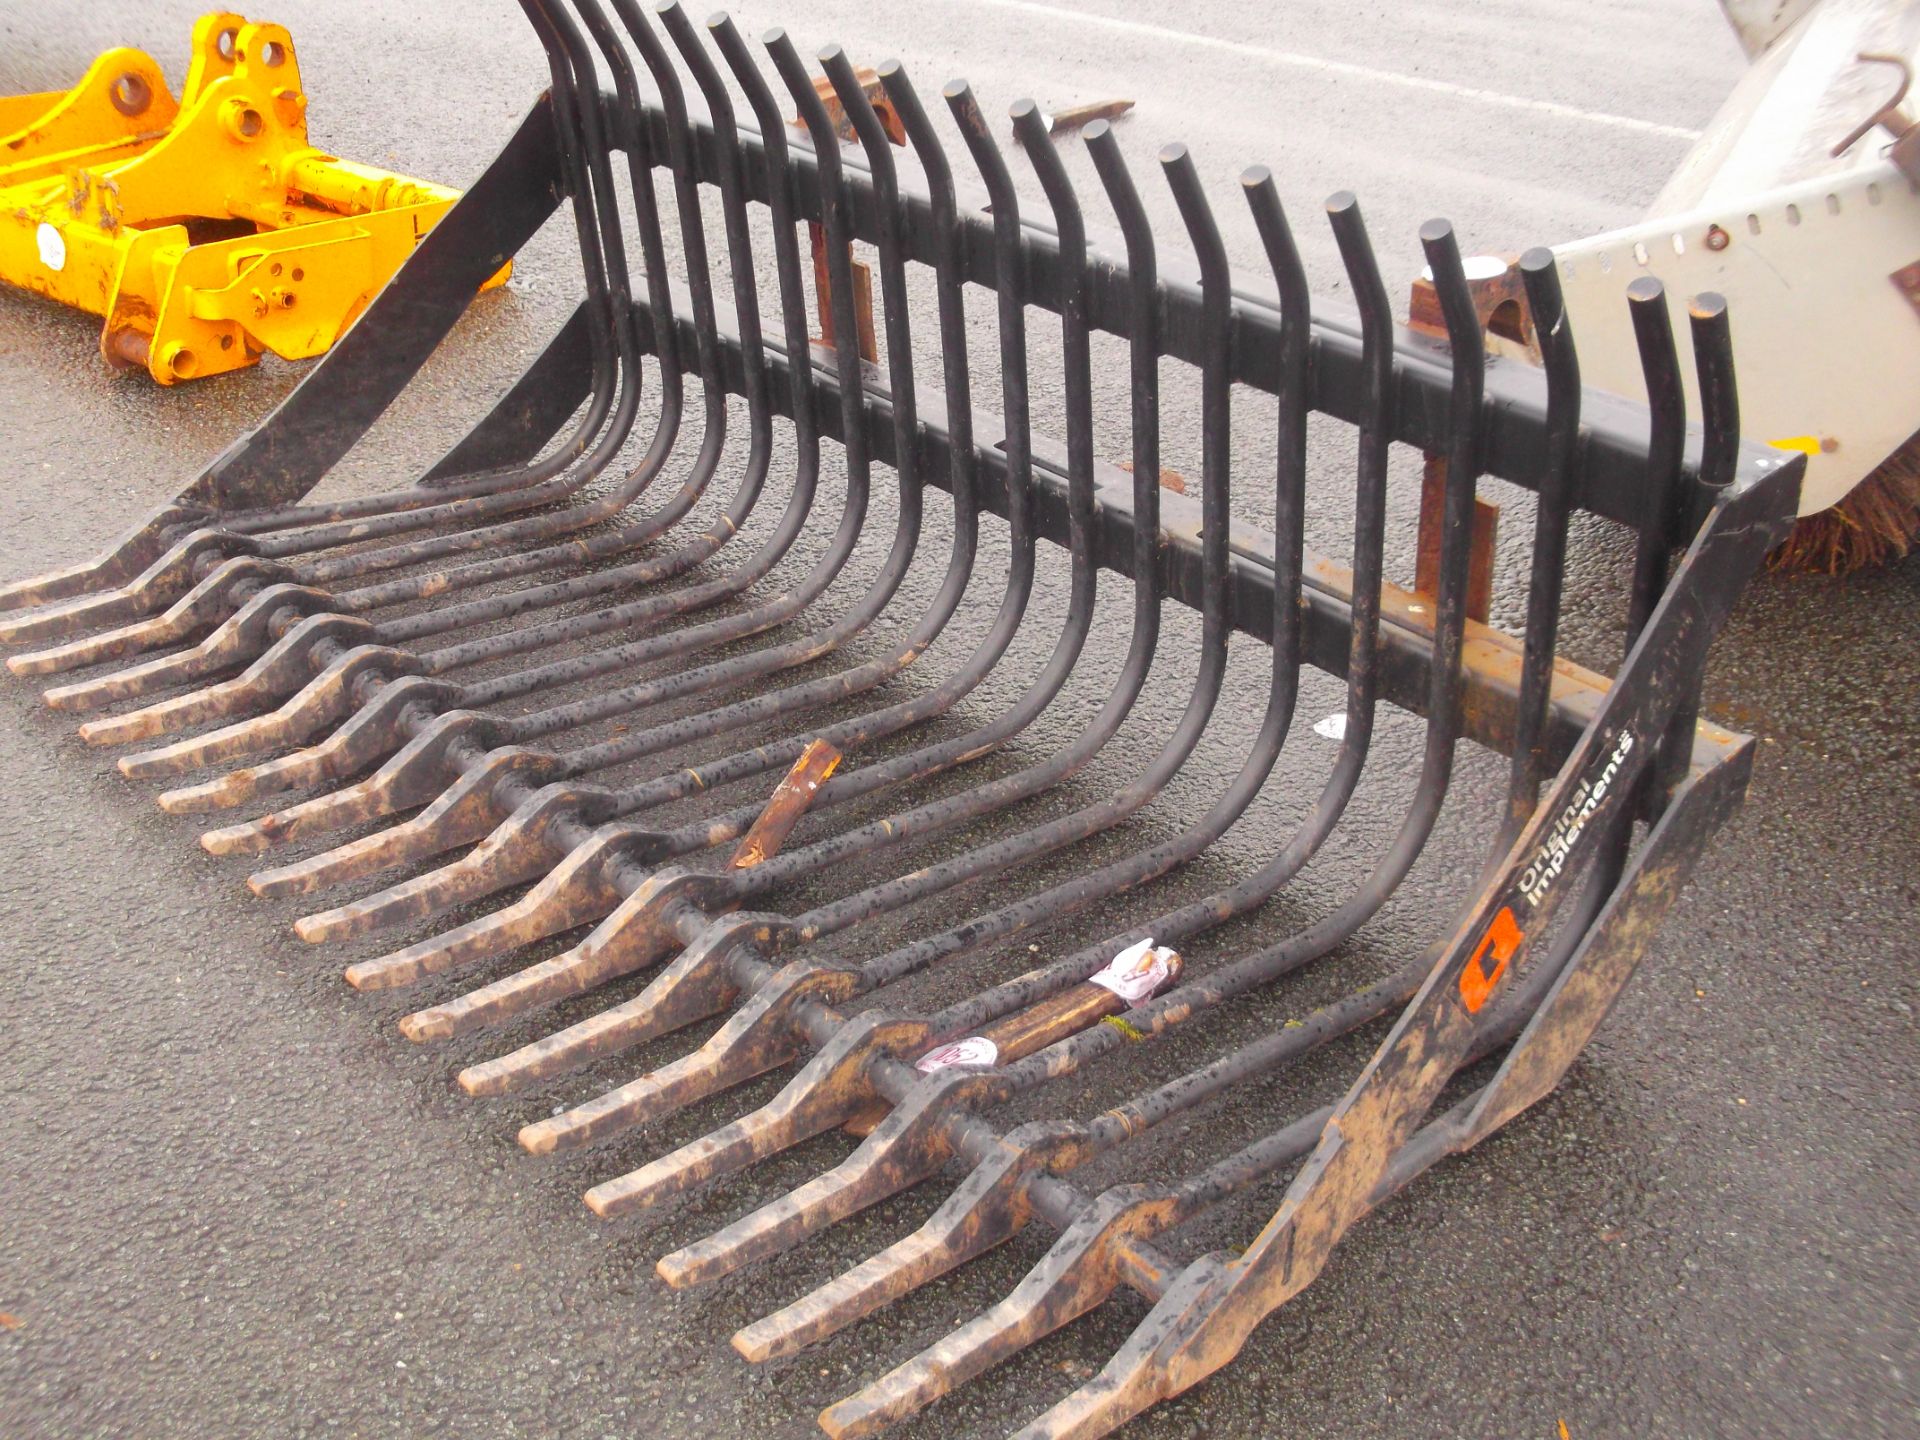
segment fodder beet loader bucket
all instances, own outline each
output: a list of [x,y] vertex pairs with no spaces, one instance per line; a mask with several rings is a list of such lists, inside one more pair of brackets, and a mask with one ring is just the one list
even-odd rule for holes
[[[1103,121],[1087,127],[1081,185],[1030,102],[1011,109],[1036,201],[964,83],[929,105],[897,64],[870,86],[831,48],[820,88],[792,42],[621,0],[527,0],[553,81],[504,150],[301,387],[164,508],[97,560],[4,590],[10,662],[176,813],[227,814],[206,848],[256,858],[255,892],[317,899],[297,930],[315,944],[363,943],[345,976],[364,992],[423,990],[399,1028],[461,1056],[460,1088],[527,1107],[522,1146],[589,1169],[596,1214],[634,1216],[811,1144],[828,1168],[768,1199],[765,1167],[746,1213],[659,1259],[667,1283],[691,1287],[768,1259],[924,1181],[946,1189],[924,1224],[739,1331],[748,1360],[791,1356],[1025,1232],[1033,1268],[1003,1300],[821,1416],[834,1436],[870,1434],[1114,1297],[1140,1311],[1131,1340],[1024,1433],[1097,1436],[1227,1364],[1263,1318],[1311,1282],[1358,1218],[1547,1094],[1602,1021],[1750,773],[1751,741],[1696,721],[1704,654],[1743,585],[1792,520],[1803,459],[1739,441],[1725,308],[1706,294],[1687,305],[1702,414],[1687,415],[1668,299],[1650,279],[1628,288],[1651,408],[1583,389],[1549,253],[1521,265],[1544,366],[1489,363],[1450,227],[1421,229],[1446,340],[1397,328],[1354,198],[1326,203],[1352,308],[1315,302],[1273,177],[1256,167],[1239,178],[1266,268],[1236,274],[1192,156],[1176,145],[1157,160],[1184,234],[1154,233],[1146,184]],[[416,484],[329,504],[304,500],[410,381],[485,281],[564,205],[585,281],[578,308],[491,412]],[[1575,510],[1632,528],[1627,650],[1611,681],[1555,657]],[[1475,489],[1490,476],[1537,493],[1519,636],[1468,621],[1465,604]],[[1389,458],[1395,444],[1444,458],[1438,584],[1424,596],[1385,583]],[[862,364],[850,254],[877,256],[879,361]],[[1424,857],[1453,795],[1484,800],[1473,853]],[[1163,438],[1198,437],[1198,477],[1163,489]],[[1308,527],[1351,536],[1345,563],[1306,550]],[[820,226],[827,285],[809,286],[803,225]],[[1274,516],[1268,532],[1230,520],[1233,491]],[[831,345],[811,341],[810,293],[831,309]],[[1250,674],[1257,702],[1221,703]]]

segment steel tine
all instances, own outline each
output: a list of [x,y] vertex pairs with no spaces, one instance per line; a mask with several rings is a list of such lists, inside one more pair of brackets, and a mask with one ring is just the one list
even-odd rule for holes
[[[679,830],[658,832],[615,820],[685,794],[696,794],[705,788],[699,775],[685,771],[654,787],[661,794],[636,804],[629,795],[592,786],[557,784],[532,792],[511,770],[501,780],[496,798],[503,804],[525,793],[526,798],[472,854],[301,922],[295,927],[312,939],[333,938],[335,922],[354,917],[346,933],[359,933],[426,916],[558,868],[580,847],[619,846],[632,853],[644,852],[654,864],[692,850],[739,838],[760,811],[753,804]],[[610,889],[602,913],[612,910],[620,895]],[[574,833],[585,836],[574,847],[565,843]]]
[[356,775],[388,759],[413,738],[406,730],[409,713],[425,710],[433,701],[458,699],[457,689],[423,676],[407,676],[386,688],[353,713],[321,742],[257,764],[240,767],[206,780],[164,791],[156,799],[162,810],[178,814],[234,808],[258,797]]
[[[424,674],[422,663],[411,654],[382,646],[356,646],[339,657],[273,711],[119,758],[115,766],[130,780],[177,775],[222,761],[262,754],[308,741],[320,730],[344,724],[353,712],[364,682],[377,670],[398,677]],[[95,725],[112,725],[110,720],[80,726],[82,738],[96,744],[89,733]],[[121,737],[108,731],[99,743],[113,743]],[[127,718],[143,716],[171,702],[164,702]]]
[[[282,580],[284,571],[253,556],[235,556],[224,561],[159,614],[95,634],[65,640],[58,645],[8,658],[9,671],[23,677],[66,671],[121,658],[190,639],[196,632],[223,619],[237,589],[245,580]],[[67,709],[86,705],[85,686],[57,687],[64,694],[74,692],[78,697]],[[8,633],[0,626],[0,643],[43,638],[37,634]]]
[[553,859],[554,828],[565,819],[588,814],[589,801],[577,788],[563,783],[540,788],[473,849],[457,859],[350,902],[304,916],[295,922],[295,932],[310,944],[336,941],[427,918],[454,906],[475,901],[514,885],[544,877],[566,861],[564,849],[558,862]]
[[664,959],[681,945],[671,926],[690,906],[673,888],[685,875],[658,871],[619,903],[581,943],[557,956],[528,967],[454,999],[402,1018],[401,1031],[416,1042],[436,1041],[494,1026],[529,1011],[543,1008]]
[[[437,717],[435,723],[409,742],[369,776],[353,784],[242,824],[209,830],[202,835],[202,846],[214,854],[260,853],[318,833],[378,819],[427,802],[447,780],[447,749],[461,742],[485,744],[495,723],[489,717],[470,711],[452,711]],[[274,765],[256,767],[256,776],[273,771]],[[176,809],[162,796],[163,808]]]
[[1485,363],[1482,331],[1452,225],[1436,218],[1421,226],[1421,241],[1432,271],[1448,334],[1453,377],[1450,392],[1447,474],[1442,500],[1442,548],[1434,643],[1434,687],[1428,728],[1458,733],[1461,683],[1459,669],[1464,630],[1464,599],[1470,556],[1469,534],[1479,469]]
[[508,817],[500,798],[500,779],[510,774],[525,784],[536,784],[550,777],[560,764],[553,756],[519,746],[490,751],[485,764],[469,770],[417,813],[398,824],[289,864],[262,870],[249,876],[248,887],[263,898],[312,893],[403,864],[413,863],[483,839]]
[[954,1389],[1101,1304],[1121,1282],[1114,1252],[1136,1236],[1157,1230],[1173,1208],[1168,1193],[1136,1185],[1104,1192],[1084,1216],[1063,1232],[1050,1251],[1007,1298],[874,1383],[823,1411],[819,1423],[834,1440],[858,1440],[921,1410]]
[[[1740,414],[1727,303],[1722,295],[1711,291],[1698,294],[1688,304],[1689,331],[1695,358],[1703,437],[1699,465],[1699,483],[1708,495],[1717,496],[1733,480],[1740,437]],[[1686,678],[1684,692],[1661,747],[1657,772],[1659,784],[1669,795],[1686,781],[1692,762],[1693,742],[1702,694],[1702,677],[1697,674]]]
[[1559,279],[1558,264],[1551,250],[1536,246],[1521,256],[1520,271],[1547,380],[1547,466],[1538,489],[1508,810],[1508,826],[1515,831],[1534,810],[1547,765],[1545,733],[1563,592],[1569,515],[1574,502],[1575,467],[1579,457],[1581,393],[1578,359]]
[[[1686,401],[1665,288],[1655,276],[1641,276],[1628,286],[1627,297],[1649,405],[1648,469],[1643,506],[1636,532],[1635,559],[1627,609],[1624,650],[1630,655],[1666,587],[1669,556],[1681,519],[1675,512],[1686,448]],[[1626,868],[1635,817],[1631,811],[1621,814],[1605,837],[1582,903],[1583,913],[1589,920],[1611,894]],[[1638,786],[1634,810],[1641,810],[1673,772],[1663,772],[1665,760]],[[1692,724],[1683,707],[1668,735],[1690,752]]]
[[0,613],[47,607],[124,584],[151,563],[164,549],[166,533],[201,518],[201,513],[174,503],[163,508],[93,559],[13,582],[0,583]]
[[462,1070],[457,1077],[462,1088],[475,1096],[513,1093],[724,1010],[743,993],[736,969],[771,973],[771,967],[739,952],[748,937],[768,943],[785,922],[777,916],[738,913],[709,923],[639,994],[513,1051]]
[[1017,1234],[1030,1220],[1029,1181],[1036,1171],[1077,1163],[1086,1143],[1081,1127],[1037,1121],[1009,1132],[919,1228],[812,1292],[738,1331],[731,1340],[736,1351],[753,1363],[786,1357],[831,1335],[968,1262]]
[[887,339],[888,376],[893,409],[895,463],[911,472],[917,468],[918,431],[917,410],[904,257],[900,240],[897,183],[890,141],[863,90],[843,48],[830,44],[817,55],[846,115],[852,123],[868,162],[879,201],[878,243],[882,285],[883,325]]
[[816,1232],[920,1182],[938,1170],[955,1153],[951,1121],[963,1109],[1003,1098],[1004,1091],[997,1074],[948,1071],[921,1078],[843,1161],[808,1182],[708,1236],[665,1255],[655,1265],[660,1277],[676,1289],[705,1283],[794,1247]]
[[1629,646],[1649,619],[1665,584],[1672,537],[1681,519],[1675,512],[1686,448],[1686,398],[1665,288],[1655,276],[1639,276],[1627,287],[1627,302],[1648,395],[1650,424],[1648,450],[1649,495],[1637,536],[1634,577],[1627,622]]
[[517,1137],[523,1148],[536,1155],[576,1149],[653,1120],[764,1073],[797,1056],[801,1045],[793,1012],[805,1000],[837,1004],[853,992],[854,972],[795,962],[775,973],[748,998],[704,1045],[646,1075],[558,1114],[524,1126]]
[[[166,615],[153,613],[168,611],[217,572],[221,561],[231,562],[238,557],[220,554],[220,546],[232,542],[243,550],[248,542],[225,529],[202,527],[176,540],[138,576],[113,590],[63,601],[38,610],[0,615],[0,643],[19,643],[75,637],[91,627],[133,627],[143,616],[164,622]],[[194,573],[205,562],[207,569]]]
[[580,846],[513,904],[386,955],[347,966],[344,978],[358,990],[399,988],[452,969],[466,967],[574,928],[617,902],[620,894],[608,877],[608,866],[626,855],[631,836],[613,835]]
[[[248,598],[209,631],[197,644],[164,656],[156,656],[92,680],[51,688],[42,693],[48,707],[59,710],[88,710],[141,697],[155,691],[206,679],[251,663],[276,641],[275,622],[284,615],[291,626],[306,608],[325,607],[329,596],[305,586],[274,584]],[[363,635],[371,628],[361,621],[359,628]],[[340,616],[341,623],[353,624],[349,617]]]
[[835,361],[842,418],[842,441],[851,485],[868,483],[870,464],[863,418],[859,412],[860,376],[858,354],[854,347],[857,325],[853,304],[853,286],[845,249],[848,242],[844,186],[838,142],[833,126],[792,41],[784,30],[774,29],[763,35],[763,44],[789,91],[810,136],[821,182],[820,220],[826,235],[831,284]]
[[[569,771],[563,757],[523,746],[508,745],[486,750],[478,761],[454,771],[454,778],[434,795],[435,776],[423,777],[416,792],[426,803],[416,814],[382,829],[285,865],[260,871],[249,877],[250,888],[263,897],[298,893],[309,894],[419,861],[480,840],[512,816],[514,799],[542,784],[562,779]],[[395,813],[421,801],[400,798],[392,807]],[[404,782],[395,795],[405,795]]]
[[117,715],[82,723],[79,733],[88,745],[120,744],[146,740],[192,726],[230,719],[266,705],[277,705],[301,689],[313,677],[312,650],[322,637],[343,648],[371,648],[372,626],[354,617],[324,614],[304,617],[238,675]]
[[643,1210],[705,1182],[735,1172],[845,1122],[872,1101],[874,1093],[867,1077],[867,1059],[875,1052],[897,1053],[926,1046],[933,1037],[924,1021],[896,1018],[875,1009],[862,1013],[832,1037],[773,1100],[753,1112],[634,1171],[596,1185],[584,1195],[587,1206],[604,1219]]

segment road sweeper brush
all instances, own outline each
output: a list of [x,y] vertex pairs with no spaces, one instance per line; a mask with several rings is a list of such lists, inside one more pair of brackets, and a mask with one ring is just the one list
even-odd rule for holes
[[[836,1437],[873,1433],[1113,1298],[1144,1297],[1133,1338],[1027,1433],[1100,1435],[1227,1364],[1263,1318],[1313,1281],[1357,1219],[1547,1094],[1602,1021],[1749,775],[1751,741],[1696,720],[1705,652],[1743,586],[1792,523],[1804,457],[1740,441],[1726,307],[1704,294],[1687,309],[1699,411],[1690,423],[1667,297],[1645,276],[1618,297],[1637,329],[1647,405],[1583,388],[1550,252],[1520,263],[1542,365],[1489,362],[1452,229],[1422,227],[1445,340],[1397,328],[1357,202],[1325,203],[1352,308],[1316,302],[1273,176],[1246,170],[1239,195],[1266,268],[1237,275],[1192,155],[1175,145],[1157,158],[1182,234],[1155,234],[1145,185],[1104,121],[1083,131],[1093,183],[1077,186],[1039,110],[1020,101],[1010,121],[1040,195],[1024,195],[978,99],[957,81],[929,105],[897,64],[864,78],[833,48],[819,84],[791,40],[618,0],[527,0],[553,82],[501,153],[303,385],[164,508],[94,562],[6,588],[0,620],[16,675],[60,678],[45,695],[179,813],[252,815],[205,833],[209,851],[258,857],[261,896],[332,896],[297,926],[315,944],[395,936],[345,973],[364,992],[433,988],[399,1023],[411,1041],[452,1046],[471,1096],[540,1096],[519,1142],[537,1156],[594,1148],[593,1211],[631,1217],[843,1131],[829,1168],[659,1260],[667,1284],[690,1287],[759,1263],[942,1173],[958,1182],[922,1226],[739,1332],[735,1348],[760,1363],[817,1343],[1025,1231],[1056,1237],[1008,1297],[821,1416]],[[584,278],[579,307],[484,419],[414,485],[326,504],[305,500],[416,375],[483,283],[564,205]],[[1555,656],[1575,511],[1631,527],[1626,654],[1611,681]],[[1510,637],[1466,617],[1473,500],[1489,476],[1537,492],[1521,634]],[[1395,444],[1443,457],[1437,583],[1419,595],[1386,582],[1389,455]],[[1473,756],[1494,757],[1479,842],[1408,887]],[[1207,1156],[1154,1139],[1297,1077],[1303,1099]],[[1439,897],[1416,945],[1362,933],[1411,887]],[[1313,685],[1341,695],[1327,745],[1301,747],[1295,715]],[[875,362],[861,361],[854,245],[878,274]],[[743,1114],[699,1135],[680,1113],[759,1080]],[[1162,450],[1176,433],[1198,436],[1198,472],[1165,488]],[[1258,720],[1238,727],[1222,698],[1252,663]],[[1305,778],[1311,795],[1274,833],[1266,797]],[[1315,555],[1304,536],[1338,524],[1348,559]],[[805,226],[819,226],[826,284],[809,286]],[[1383,767],[1397,772],[1392,805],[1356,798]],[[1270,531],[1234,522],[1234,498],[1272,510]],[[1365,857],[1352,879],[1324,879],[1339,849]],[[554,1107],[582,1075],[618,1083]],[[1182,702],[1137,714],[1172,675]]]

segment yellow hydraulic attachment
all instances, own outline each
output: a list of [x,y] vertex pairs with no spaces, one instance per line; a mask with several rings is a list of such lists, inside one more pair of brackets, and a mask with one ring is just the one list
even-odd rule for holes
[[116,368],[144,367],[162,385],[251,366],[267,350],[291,360],[327,351],[452,203],[457,191],[338,159],[308,145],[305,120],[307,100],[287,30],[222,11],[199,19],[183,95],[176,103],[156,62],[140,51],[120,47],[102,54],[71,92],[0,97],[0,279],[104,317],[101,351]]

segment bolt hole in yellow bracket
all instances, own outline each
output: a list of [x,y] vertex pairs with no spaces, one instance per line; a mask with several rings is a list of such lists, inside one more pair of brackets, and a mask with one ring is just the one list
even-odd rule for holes
[[[339,159],[308,144],[305,94],[288,30],[219,11],[197,20],[184,92],[176,103],[158,64],[137,49],[107,50],[70,91],[0,97],[0,280],[104,317],[101,352],[116,369],[144,368],[163,385],[252,366],[266,350],[290,361],[320,355],[333,344],[456,199],[458,191]],[[493,287],[508,278],[507,266],[487,282]]]

